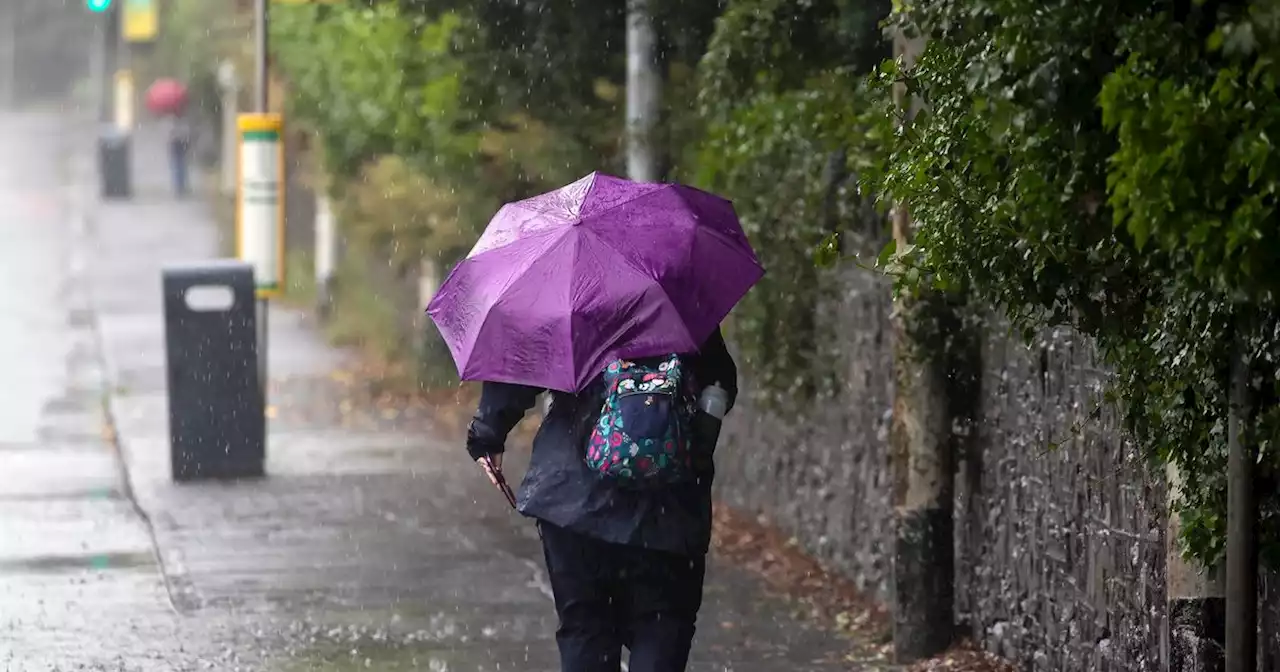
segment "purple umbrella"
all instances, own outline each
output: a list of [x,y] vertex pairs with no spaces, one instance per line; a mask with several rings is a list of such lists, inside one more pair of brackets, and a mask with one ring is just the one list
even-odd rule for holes
[[613,358],[696,352],[733,307],[764,273],[729,201],[691,187],[669,184],[637,183],[596,172],[556,191],[503,206],[469,254],[452,272],[426,310],[443,335],[463,379],[516,383],[569,392],[581,391]]

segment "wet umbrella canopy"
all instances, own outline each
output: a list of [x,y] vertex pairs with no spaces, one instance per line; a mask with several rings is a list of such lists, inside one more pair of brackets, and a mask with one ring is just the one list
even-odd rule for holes
[[468,256],[456,267],[427,308],[448,345],[463,379],[509,382],[568,392],[582,390],[610,359],[696,351],[732,308],[764,273],[740,225],[730,201],[684,185],[633,182],[595,172],[559,190],[502,207]]
[[177,114],[183,111],[187,104],[188,96],[186,87],[177,80],[165,78],[156,81],[147,89],[145,102],[148,110],[157,115]]

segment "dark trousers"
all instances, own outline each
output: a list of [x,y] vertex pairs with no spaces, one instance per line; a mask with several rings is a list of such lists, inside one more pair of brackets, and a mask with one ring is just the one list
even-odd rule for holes
[[703,592],[705,556],[692,557],[605,542],[541,522],[545,558],[559,618],[557,636],[562,672],[619,672],[623,646],[630,650],[629,672],[682,672],[686,668]]
[[188,143],[177,140],[170,140],[169,145],[170,160],[172,177],[175,193],[179,196],[186,196],[188,192]]

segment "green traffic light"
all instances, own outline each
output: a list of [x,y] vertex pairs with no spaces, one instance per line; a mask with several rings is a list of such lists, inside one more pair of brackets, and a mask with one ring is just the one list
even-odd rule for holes
[[112,0],[85,0],[88,9],[93,12],[104,12],[110,8]]

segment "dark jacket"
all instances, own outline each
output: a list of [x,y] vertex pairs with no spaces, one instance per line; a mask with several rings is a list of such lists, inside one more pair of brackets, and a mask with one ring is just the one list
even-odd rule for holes
[[[644,492],[621,489],[590,470],[585,463],[585,441],[604,401],[604,384],[599,379],[578,395],[552,391],[552,404],[534,441],[530,464],[516,497],[521,514],[609,542],[625,544],[690,555],[706,554],[709,546],[711,527],[711,490],[715,466],[708,459],[695,482]],[[485,382],[482,388],[481,400],[468,432],[467,449],[473,458],[503,452],[507,436],[545,390],[528,386]],[[737,369],[718,328],[699,352],[685,358],[695,380],[704,385],[716,382],[728,392],[731,409],[738,392]]]

